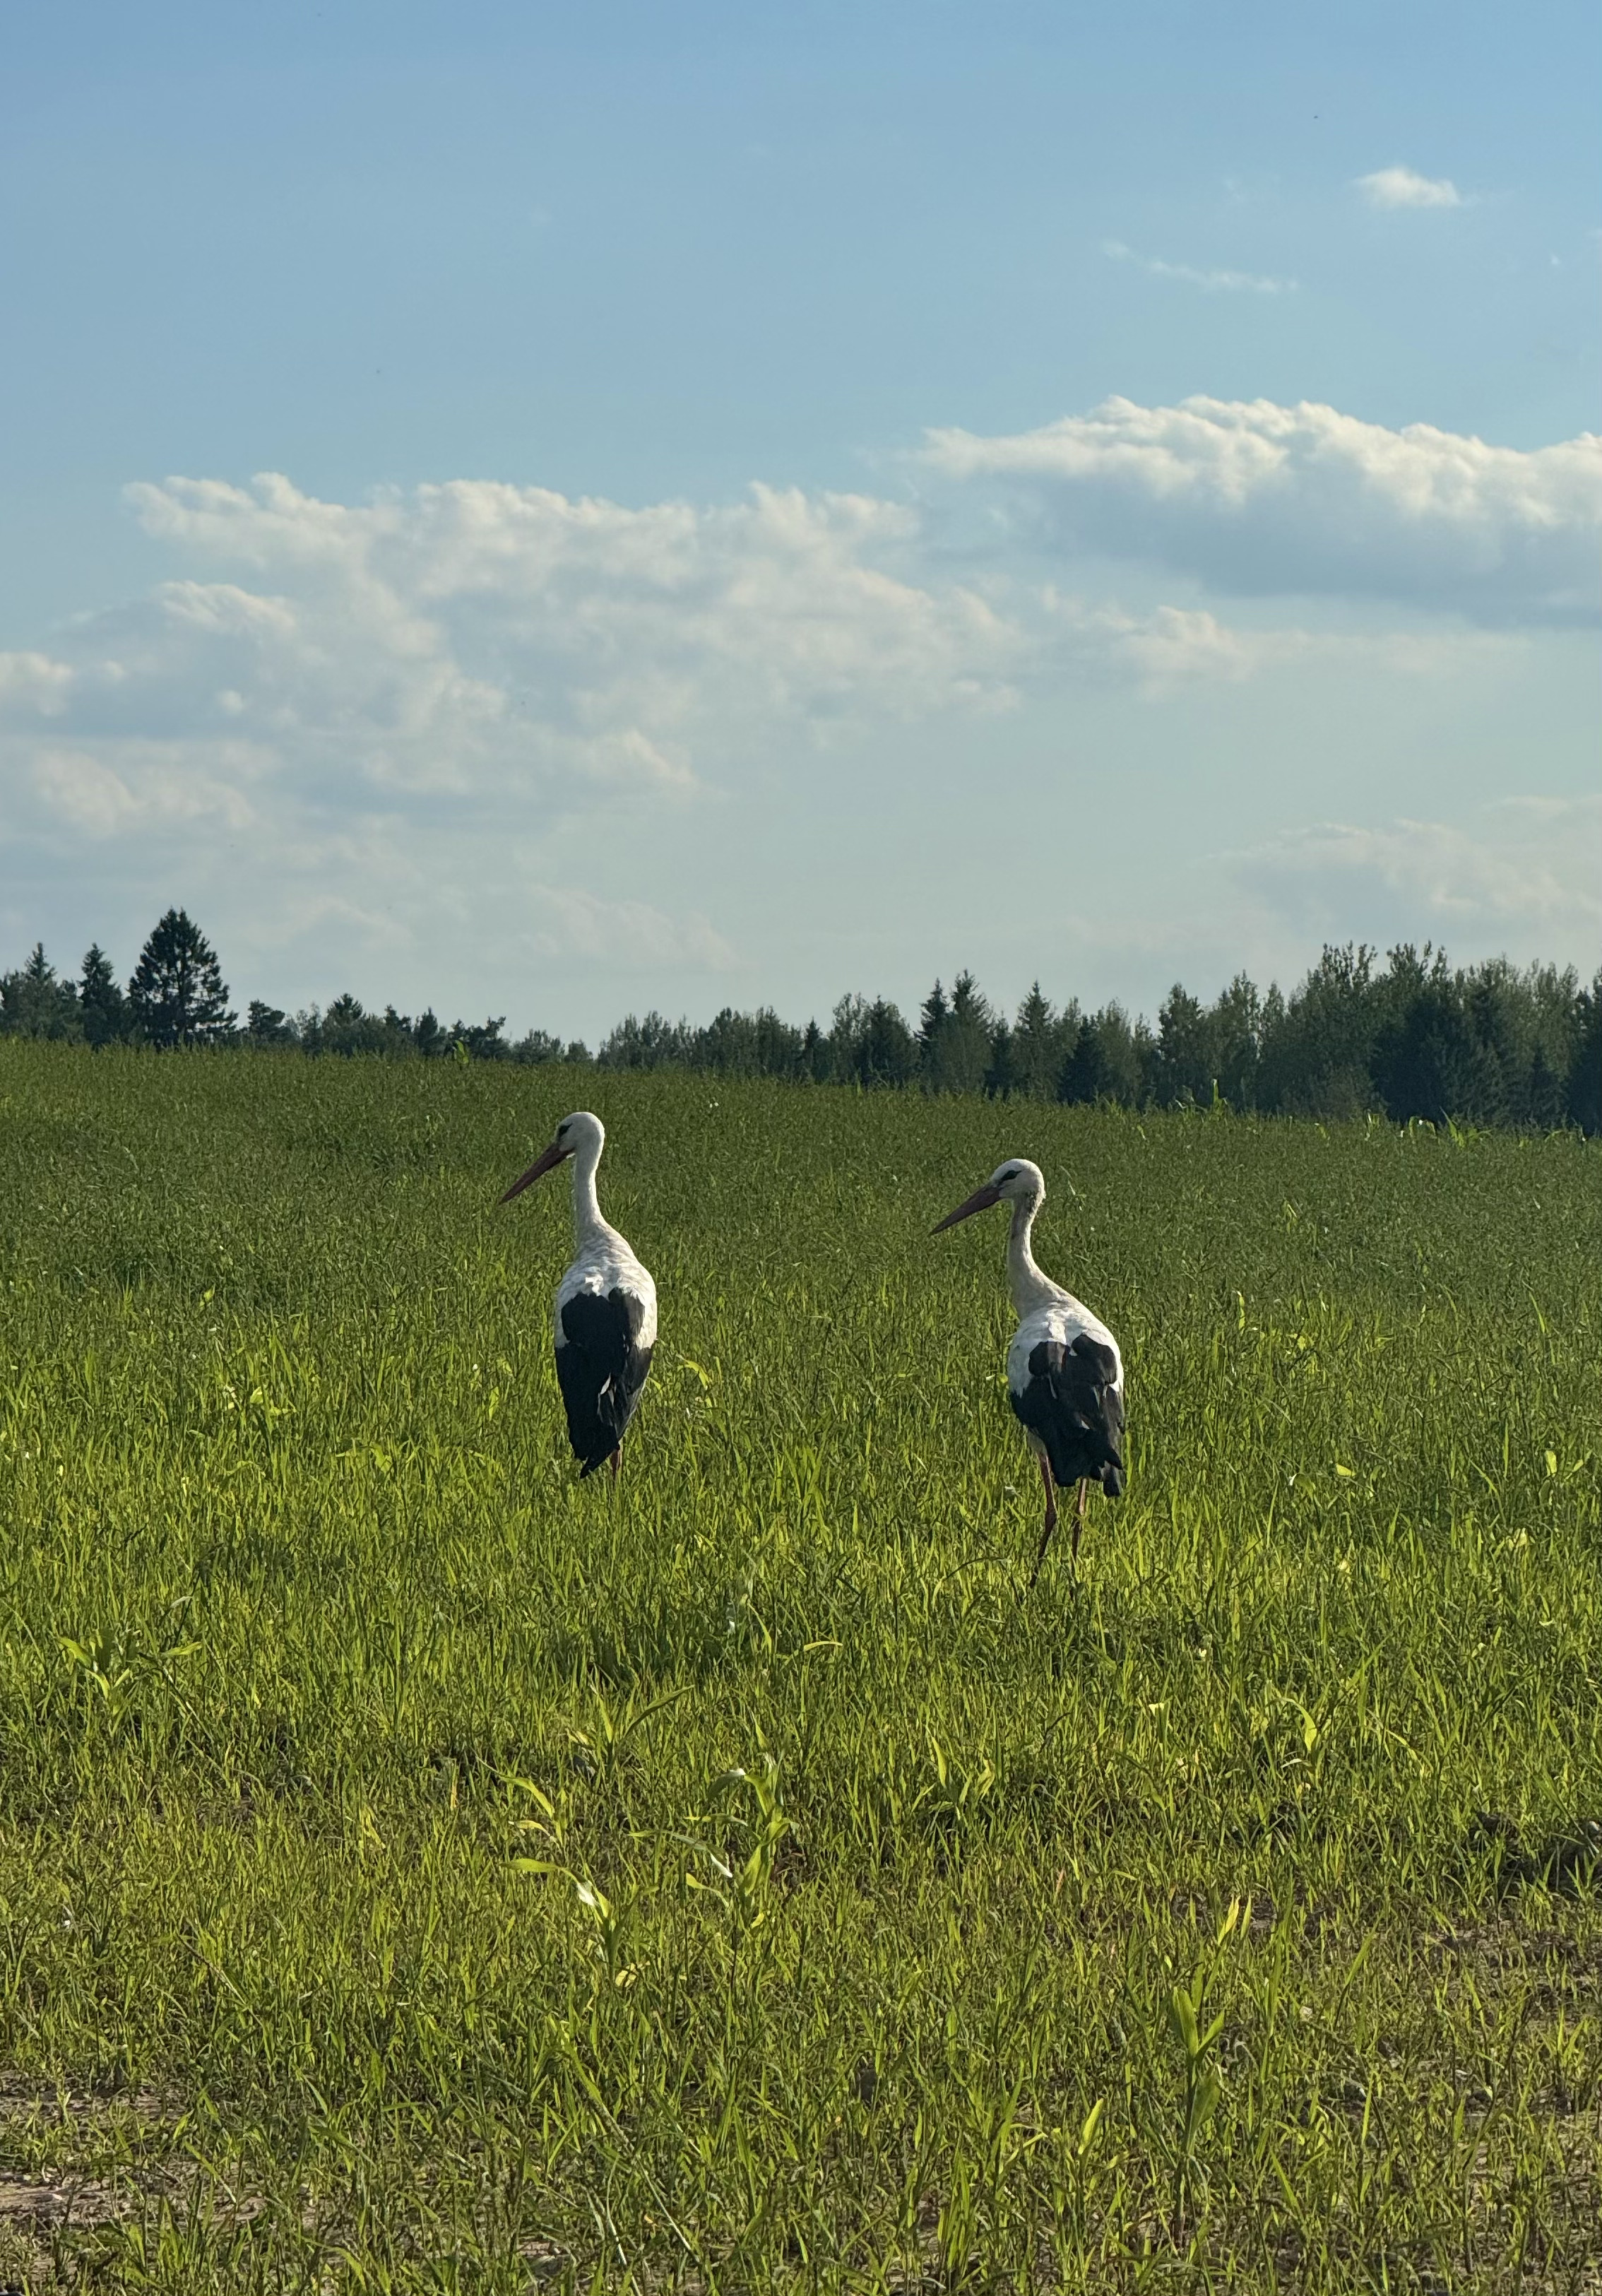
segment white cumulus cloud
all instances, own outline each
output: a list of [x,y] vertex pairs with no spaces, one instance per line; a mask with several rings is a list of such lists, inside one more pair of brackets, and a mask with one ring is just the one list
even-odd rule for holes
[[[180,478],[130,490],[134,512],[169,554],[169,578],[140,598],[65,625],[48,645],[0,654],[0,805],[18,928],[29,939],[40,882],[114,931],[105,899],[153,914],[175,898],[227,921],[236,962],[324,997],[336,976],[435,995],[438,951],[475,949],[522,981],[579,974],[635,982],[737,972],[750,958],[753,872],[740,847],[773,793],[815,773],[839,788],[915,755],[933,721],[986,721],[1119,687],[1158,699],[1290,676],[1330,660],[1437,676],[1466,650],[1529,645],[1485,630],[1592,617],[1602,510],[1602,440],[1516,452],[1423,427],[1394,431],[1321,407],[1195,400],[1164,409],[1120,400],[1014,437],[932,434],[917,504],[757,485],[735,502],[626,504],[488,481],[451,481],[349,504],[315,499],[277,475],[248,485]],[[1424,830],[1338,831],[1242,865],[1273,884],[1386,886],[1424,865]],[[1443,832],[1437,859],[1472,890],[1474,859]],[[1362,616],[1295,607],[1295,596],[1362,602]],[[1230,595],[1276,596],[1269,612],[1228,612]],[[1109,556],[1129,562],[1132,599],[1107,578]],[[1520,882],[1545,883],[1532,837]],[[1004,765],[1006,739],[985,732],[984,754]]]
[[1506,448],[1419,423],[1394,430],[1320,405],[1227,402],[1198,397],[1168,407],[1146,407],[1120,398],[1025,433],[990,438],[952,428],[929,433],[925,462],[953,480],[999,483],[1034,537],[1055,548],[1149,560],[1234,594],[1318,594],[1395,600],[1489,623],[1561,623],[1596,619],[1599,603],[1598,545],[1602,543],[1602,438],[1590,434],[1536,450]]
[[[526,824],[632,790],[682,795],[760,729],[784,725],[815,735],[838,722],[1004,701],[1018,636],[971,587],[920,578],[911,512],[871,498],[756,488],[743,503],[705,509],[674,502],[635,510],[542,490],[462,480],[354,506],[313,499],[274,475],[247,488],[183,479],[129,490],[139,518],[192,566],[143,600],[69,627],[53,652],[0,655],[0,721],[16,734],[46,717],[69,767],[46,761],[34,778],[57,812],[87,825],[152,814],[152,743],[163,775],[232,778],[241,792],[261,784],[331,816],[428,798],[516,811]],[[126,801],[86,795],[94,759],[125,789]]]
[[1602,928],[1602,798],[1516,797],[1483,809],[1467,824],[1402,818],[1377,824],[1325,822],[1291,832],[1234,857],[1234,873],[1244,886],[1301,924],[1347,937],[1365,930],[1372,938],[1426,933],[1477,947],[1513,946],[1543,952]]
[[[362,714],[429,740],[446,717],[470,747],[492,726],[494,750],[517,745],[516,711],[574,739],[604,741],[603,776],[616,773],[622,734],[641,733],[653,760],[674,727],[691,742],[707,685],[715,681],[720,715],[732,708],[822,718],[848,709],[922,713],[961,676],[984,681],[1003,666],[1008,635],[978,595],[948,581],[934,588],[906,570],[917,521],[906,509],[866,496],[754,487],[742,503],[708,507],[671,502],[638,508],[492,482],[459,480],[355,507],[314,501],[280,477],[263,478],[249,490],[183,480],[129,490],[146,528],[175,545],[267,575],[282,599],[255,602],[263,623],[281,602],[298,624],[298,658],[305,677],[338,655],[341,633],[371,649],[373,681]],[[227,631],[229,605],[187,600],[168,605]]]
[[1372,207],[1386,209],[1451,209],[1464,204],[1462,196],[1450,178],[1430,178],[1404,165],[1397,163],[1355,178],[1355,186]]
[[177,560],[175,576],[142,599],[67,626],[50,650],[0,654],[0,797],[13,852],[70,853],[193,885],[244,867],[272,896],[283,931],[387,945],[411,927],[427,939],[474,930],[494,907],[505,943],[531,962],[718,971],[731,961],[730,946],[707,918],[618,897],[605,886],[605,838],[591,839],[593,882],[554,883],[549,840],[620,807],[681,806],[749,772],[773,743],[830,743],[865,726],[1006,706],[1025,639],[972,586],[922,562],[916,513],[875,498],[757,487],[735,504],[623,505],[536,488],[460,480],[351,504],[315,499],[274,474],[246,487],[185,478],[128,490],[136,516]]

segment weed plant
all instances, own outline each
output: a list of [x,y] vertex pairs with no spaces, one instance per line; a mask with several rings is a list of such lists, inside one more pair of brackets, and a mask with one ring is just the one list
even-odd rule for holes
[[[1592,2289],[1602,2242],[1602,1152],[1586,1143],[1148,1116],[542,1069],[85,1053],[0,1043],[0,2281],[180,2290],[1451,2288]],[[1050,1186],[1036,1249],[1120,1333],[1129,1370],[1130,1494],[1091,1509],[1078,1578],[1057,1552],[1026,1600],[1039,1487],[1001,1384],[1008,1311],[1000,1217],[932,1242],[932,1224],[1009,1152],[1037,1157]],[[549,1292],[569,1249],[562,1180],[503,1210],[494,1199],[576,1100],[609,1122],[602,1201],[658,1276],[663,1336],[618,1489],[576,1480],[550,1357]]]

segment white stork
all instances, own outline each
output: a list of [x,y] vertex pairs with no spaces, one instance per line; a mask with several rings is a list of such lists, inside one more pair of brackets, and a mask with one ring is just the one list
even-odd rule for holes
[[1007,1353],[1007,1376],[1010,1404],[1038,1460],[1045,1493],[1045,1519],[1030,1585],[1038,1576],[1057,1519],[1056,1486],[1078,1485],[1072,1552],[1076,1561],[1089,1484],[1095,1481],[1112,1498],[1123,1494],[1124,1381],[1120,1353],[1112,1333],[1079,1300],[1043,1275],[1032,1256],[1031,1232],[1046,1192],[1043,1174],[1027,1160],[1010,1160],[936,1227],[936,1234],[1005,1200],[1012,1208],[1008,1251],[1009,1284],[1018,1324]]
[[596,1172],[605,1142],[604,1126],[593,1113],[580,1111],[562,1119],[550,1145],[499,1200],[507,1203],[560,1163],[573,1159],[572,1204],[576,1250],[553,1295],[555,1359],[571,1443],[584,1477],[609,1461],[615,1480],[620,1469],[622,1444],[649,1374],[657,1333],[658,1316],[655,1283],[624,1237],[601,1217],[596,1192]]

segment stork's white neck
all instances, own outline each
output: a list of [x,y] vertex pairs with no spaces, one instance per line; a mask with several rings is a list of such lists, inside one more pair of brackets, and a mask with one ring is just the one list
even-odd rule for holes
[[598,1234],[607,1232],[608,1226],[600,1210],[595,1177],[604,1142],[586,1138],[574,1153],[571,1188],[573,1227],[576,1245],[580,1248]]
[[1008,1248],[1008,1266],[1009,1290],[1014,1308],[1020,1319],[1061,1296],[1061,1290],[1038,1268],[1032,1251],[1032,1227],[1043,1199],[1043,1189],[1040,1193],[1018,1198],[1013,1203]]

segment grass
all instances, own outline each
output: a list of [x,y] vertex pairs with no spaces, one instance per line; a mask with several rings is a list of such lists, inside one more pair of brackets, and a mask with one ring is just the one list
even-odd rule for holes
[[[1246,2287],[1595,2290],[1602,2233],[1602,1921],[1590,1824],[1602,1816],[1602,1163],[1595,1145],[1102,1113],[543,1070],[86,1054],[0,1042],[0,2285],[380,2290]],[[1057,1554],[1026,1602],[1039,1489],[1001,1384],[1007,1310],[1000,1216],[931,1242],[931,1224],[1009,1152],[1047,1169],[1040,1256],[1113,1324],[1130,1365],[1131,1492],[1091,1512],[1077,1585]],[[494,1197],[575,1102],[611,1127],[602,1200],[658,1277],[664,1332],[619,1493],[575,1479],[549,1356],[548,1292],[568,1248],[562,1181],[501,1212]]]

